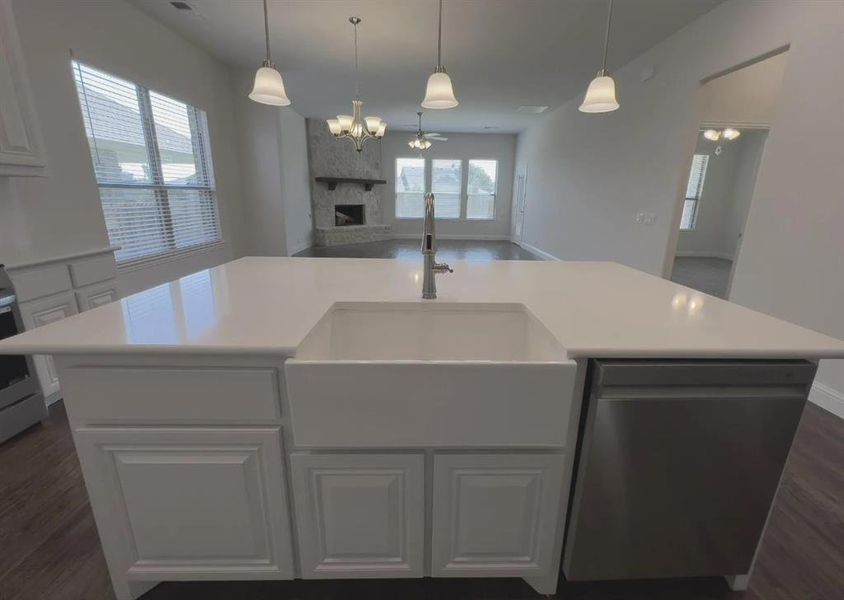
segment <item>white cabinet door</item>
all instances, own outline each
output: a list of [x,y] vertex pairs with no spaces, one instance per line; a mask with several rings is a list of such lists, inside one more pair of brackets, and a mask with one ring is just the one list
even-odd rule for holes
[[75,431],[76,444],[101,539],[108,557],[116,557],[110,568],[131,580],[202,579],[292,579],[294,574],[282,456],[280,429],[276,428],[213,428],[191,429],[142,428],[85,428]]
[[424,457],[420,454],[392,454],[386,455],[292,454],[291,461],[302,578],[422,577],[424,560]]
[[80,311],[86,311],[112,302],[118,299],[119,295],[116,280],[110,280],[79,288],[75,292]]
[[432,576],[478,577],[515,576],[526,577],[548,575],[556,563],[553,554],[558,515],[563,514],[562,484],[563,458],[561,454],[476,455],[458,454],[436,455],[434,463],[432,566]]
[[25,66],[16,29],[10,0],[0,0],[0,176],[9,175],[43,175],[46,163]]
[[[69,316],[77,314],[77,305],[72,292],[65,292],[56,295],[28,302],[21,303],[20,310],[24,324],[25,330],[33,329],[62,319]],[[44,395],[46,399],[59,391],[58,373],[51,357],[44,355],[34,355],[33,360],[35,365],[36,373]]]

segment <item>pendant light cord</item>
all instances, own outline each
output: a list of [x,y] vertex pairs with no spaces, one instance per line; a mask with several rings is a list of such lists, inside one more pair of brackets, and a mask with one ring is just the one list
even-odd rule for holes
[[442,12],[443,0],[439,0],[438,32],[438,43],[437,66],[438,71],[442,69],[441,51],[442,43]]
[[607,59],[609,38],[610,34],[611,20],[612,16],[613,0],[609,0],[609,7],[606,27],[604,47],[603,52],[602,71],[605,75],[606,71]]
[[263,5],[264,15],[265,35],[267,62],[271,63],[270,43],[269,36],[268,11],[267,0],[263,0]]

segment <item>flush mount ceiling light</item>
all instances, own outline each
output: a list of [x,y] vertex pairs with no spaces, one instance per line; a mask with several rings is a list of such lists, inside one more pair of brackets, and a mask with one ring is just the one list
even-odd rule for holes
[[613,0],[609,0],[609,5],[603,53],[602,67],[595,78],[590,82],[582,104],[580,105],[579,110],[585,113],[605,113],[617,110],[620,106],[616,98],[615,83],[613,78],[609,76],[606,68],[613,2]]
[[256,73],[253,88],[248,98],[259,103],[275,106],[287,106],[292,103],[287,96],[281,74],[276,69],[271,59],[269,35],[267,0],[263,0],[266,50],[266,58]]
[[724,138],[729,141],[735,140],[737,138],[742,134],[738,129],[728,127],[723,130],[722,134]]
[[327,123],[330,131],[337,139],[346,138],[353,142],[357,151],[361,153],[364,142],[369,139],[379,139],[384,136],[387,125],[385,121],[376,116],[368,116],[364,118],[361,115],[363,103],[359,96],[358,45],[357,25],[362,21],[357,17],[350,17],[349,22],[354,26],[355,86],[355,97],[353,101],[353,115],[338,115],[336,119],[328,119]]
[[442,0],[439,0],[438,40],[437,57],[437,65],[435,71],[428,78],[425,97],[421,103],[421,107],[429,109],[450,109],[455,107],[459,104],[454,93],[452,82],[450,78],[442,64],[441,52],[442,44]]
[[418,129],[415,135],[409,140],[408,144],[410,148],[420,150],[426,150],[432,146],[432,140],[439,141],[447,141],[448,138],[442,137],[439,133],[431,132],[427,133],[423,132],[421,122],[423,113],[421,112],[417,112],[418,118]]
[[722,130],[710,128],[703,130],[702,134],[705,139],[712,141],[718,141],[722,138],[727,141],[732,141],[738,138],[741,134],[740,130],[732,127],[727,127]]
[[713,141],[718,141],[721,137],[721,131],[714,129],[707,129],[703,131],[703,137],[708,140]]

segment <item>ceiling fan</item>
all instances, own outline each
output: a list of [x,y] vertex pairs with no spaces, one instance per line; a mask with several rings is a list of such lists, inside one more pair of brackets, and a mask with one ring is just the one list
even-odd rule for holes
[[418,129],[415,135],[409,140],[408,144],[412,149],[425,150],[431,147],[432,141],[447,141],[449,138],[443,137],[438,133],[432,132],[427,133],[423,132],[421,122],[423,112],[417,112],[418,118]]

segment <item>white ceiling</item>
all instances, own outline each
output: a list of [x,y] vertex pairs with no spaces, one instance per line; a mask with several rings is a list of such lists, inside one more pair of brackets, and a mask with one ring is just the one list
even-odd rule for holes
[[[447,132],[460,131],[517,132],[542,116],[515,112],[520,105],[547,105],[553,108],[582,93],[600,65],[607,5],[603,0],[444,0],[443,62],[453,81],[460,106],[453,110],[426,112],[425,129]],[[304,116],[324,118],[350,112],[353,93],[353,30],[346,18],[354,15],[364,19],[359,28],[361,95],[365,102],[364,113],[385,117],[392,129],[415,129],[415,113],[423,96],[426,79],[436,64],[437,0],[269,0],[272,55],[282,73],[295,110]],[[178,11],[166,0],[129,0],[144,11],[225,62],[246,69],[257,68],[264,56],[263,16],[261,0],[187,0],[193,11]],[[614,9],[609,62],[610,69],[624,64],[718,4],[721,0],[617,0]],[[618,91],[623,105],[624,89]]]

